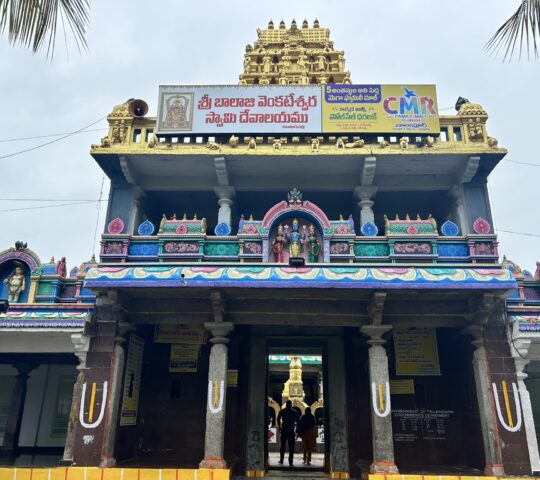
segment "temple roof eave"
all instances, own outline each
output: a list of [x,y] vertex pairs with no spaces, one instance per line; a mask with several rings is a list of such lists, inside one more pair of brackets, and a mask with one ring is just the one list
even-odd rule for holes
[[112,288],[131,288],[180,287],[184,289],[200,287],[225,288],[244,288],[248,287],[281,289],[300,288],[375,289],[487,290],[492,290],[504,293],[516,288],[517,284],[510,272],[497,266],[492,268],[450,268],[439,266],[434,268],[426,267],[383,267],[334,264],[314,267],[294,268],[285,266],[264,265],[260,266],[246,265],[227,266],[218,264],[201,266],[169,265],[114,266],[110,265],[97,267],[89,270],[85,282],[85,288],[96,291]]

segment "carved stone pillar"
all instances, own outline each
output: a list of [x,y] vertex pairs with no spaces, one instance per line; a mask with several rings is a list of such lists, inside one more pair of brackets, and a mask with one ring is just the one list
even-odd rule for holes
[[30,371],[36,367],[23,362],[12,365],[17,369],[18,373],[12,392],[8,414],[8,419],[4,436],[3,445],[0,451],[1,455],[10,458],[14,458],[18,456],[18,448],[19,438],[27,390],[27,382]]
[[266,346],[264,338],[252,336],[249,343],[249,367],[247,424],[246,467],[246,476],[251,477],[260,477],[264,476],[266,466],[265,463],[264,440],[267,433],[266,429],[267,421],[267,408],[265,396],[266,372]]
[[123,390],[123,375],[125,359],[125,352],[126,334],[133,329],[132,325],[125,322],[119,322],[117,328],[117,333],[114,339],[114,347],[111,368],[111,382],[107,408],[108,414],[105,419],[104,426],[104,436],[100,464],[101,467],[112,467],[116,466],[116,461],[114,454],[118,424],[119,407]]
[[497,433],[496,414],[494,410],[486,351],[484,344],[484,327],[480,324],[475,324],[466,328],[466,332],[473,336],[472,344],[475,348],[473,355],[473,366],[479,410],[483,441],[486,462],[485,473],[488,476],[504,476],[504,470],[498,432]]
[[232,212],[231,207],[233,203],[232,199],[223,197],[218,199],[219,210],[218,211],[218,224],[224,223],[230,226],[232,221]]
[[215,187],[214,190],[218,198],[218,203],[219,207],[217,225],[224,224],[231,226],[232,220],[232,206],[235,192],[234,187],[222,186],[220,187]]
[[454,207],[456,212],[457,222],[459,226],[461,235],[467,235],[469,232],[469,225],[467,220],[467,216],[465,206],[463,186],[461,185],[455,185],[450,189],[450,194],[453,198],[455,203]]
[[134,236],[137,232],[137,228],[141,218],[141,203],[143,202],[145,194],[143,190],[138,186],[134,186],[133,191],[132,203],[131,208],[129,215],[127,228],[127,232]]
[[349,474],[348,444],[347,421],[345,363],[343,338],[333,337],[328,339],[328,373],[326,381],[328,386],[327,391],[328,402],[330,410],[327,424],[329,428],[330,442],[330,474],[332,478],[348,478]]
[[122,379],[124,359],[124,336],[132,327],[123,321],[125,313],[121,305],[121,299],[117,291],[111,290],[106,294],[100,293],[96,299],[92,335],[86,358],[86,368],[80,371],[82,386],[78,406],[74,406],[76,420],[72,422],[71,452],[65,457],[77,466],[115,466],[114,454],[119,404],[122,391]]
[[78,373],[77,378],[73,390],[73,394],[70,414],[63,457],[61,463],[70,466],[73,462],[73,448],[75,440],[75,426],[77,421],[82,392],[82,386],[84,382],[84,370],[86,370],[86,359],[90,341],[90,336],[81,333],[71,335],[71,339],[74,346],[75,354],[80,362],[77,367]]
[[233,329],[233,324],[228,322],[213,322],[204,324],[214,337],[209,340],[212,344],[210,354],[209,365],[208,386],[204,457],[200,464],[200,468],[226,468],[226,463],[224,459],[224,437],[226,410],[227,377],[228,361],[228,350],[227,345],[229,341],[227,336]]
[[361,187],[355,187],[355,195],[358,200],[359,198],[358,206],[360,209],[360,226],[369,221],[370,222],[375,223],[374,214],[373,209],[374,203],[372,199],[377,191],[377,186],[363,186]]
[[[540,472],[540,457],[532,408],[530,397],[525,381],[528,375],[524,371],[526,366],[530,361],[527,356],[531,342],[530,338],[518,338],[510,341],[512,355],[515,363],[518,382],[518,388],[523,416],[523,424],[525,429],[531,467],[532,472]],[[508,335],[512,336],[512,330],[510,330]]]
[[386,350],[384,346],[386,342],[382,337],[386,332],[391,331],[392,325],[368,325],[361,327],[361,332],[369,336],[367,342],[370,346],[368,353],[371,400],[371,413],[373,456],[373,461],[370,467],[370,473],[399,473],[395,465],[389,382],[388,359]]

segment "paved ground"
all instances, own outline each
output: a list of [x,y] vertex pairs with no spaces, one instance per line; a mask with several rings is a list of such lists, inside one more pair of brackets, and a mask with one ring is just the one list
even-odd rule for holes
[[[302,453],[295,453],[294,458],[294,465],[292,470],[298,469],[307,470],[319,470],[323,469],[324,465],[324,453],[316,453],[312,454],[312,460],[311,465],[307,465],[303,463],[303,457]],[[269,452],[269,468],[273,469],[276,468],[286,470],[290,474],[291,469],[289,469],[288,464],[288,454],[285,455],[285,460],[284,465],[279,465],[279,452]]]

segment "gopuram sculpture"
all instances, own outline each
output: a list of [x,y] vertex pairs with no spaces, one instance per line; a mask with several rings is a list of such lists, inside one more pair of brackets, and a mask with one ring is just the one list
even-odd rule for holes
[[301,233],[299,229],[299,223],[297,219],[294,219],[292,223],[292,230],[289,234],[288,227],[289,226],[285,226],[285,236],[287,240],[288,244],[288,249],[291,257],[301,257],[304,250],[304,246],[303,245],[306,237],[305,226],[303,227],[305,232]]
[[26,283],[23,268],[19,264],[15,264],[17,265],[15,269],[3,282],[8,286],[8,301],[11,303],[17,303],[19,300],[20,294],[24,292],[26,287]]
[[306,242],[307,243],[308,261],[310,263],[317,263],[321,249],[320,243],[316,235],[316,231],[314,225],[310,224],[308,231],[309,233]]
[[276,29],[271,19],[266,29],[257,30],[258,37],[254,44],[246,47],[243,67],[243,72],[239,78],[239,84],[243,85],[264,84],[277,84],[282,85],[295,84],[299,85],[332,83],[337,84],[351,83],[349,72],[345,72],[345,61],[344,52],[334,49],[333,43],[330,39],[330,29],[320,28],[320,23],[316,19],[311,27],[305,19],[300,29],[294,19],[288,29],[282,20]]
[[283,253],[286,247],[287,241],[284,234],[283,225],[279,224],[278,229],[276,236],[273,241],[272,246],[272,250],[274,254],[274,259],[276,262],[283,263]]

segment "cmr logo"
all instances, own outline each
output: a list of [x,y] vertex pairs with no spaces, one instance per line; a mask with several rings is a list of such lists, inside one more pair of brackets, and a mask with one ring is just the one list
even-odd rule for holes
[[419,96],[412,90],[402,87],[405,93],[400,96],[388,96],[383,101],[383,107],[386,113],[391,115],[408,116],[414,116],[425,117],[438,116],[434,106],[434,98],[427,96]]

